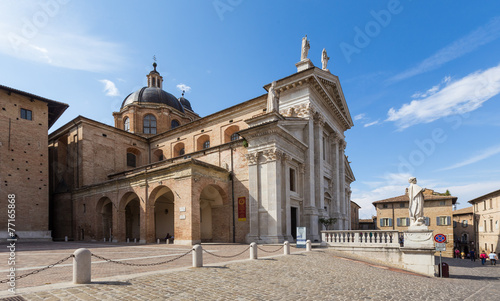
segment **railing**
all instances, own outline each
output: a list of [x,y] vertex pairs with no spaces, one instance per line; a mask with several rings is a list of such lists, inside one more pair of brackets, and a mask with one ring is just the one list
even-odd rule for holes
[[321,231],[322,235],[322,240],[331,246],[384,246],[399,247],[400,245],[398,231],[368,230],[328,230],[324,231]]

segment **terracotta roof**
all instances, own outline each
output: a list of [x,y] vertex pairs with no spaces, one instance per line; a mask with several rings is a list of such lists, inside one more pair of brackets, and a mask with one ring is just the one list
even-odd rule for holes
[[[409,196],[405,194],[406,195],[402,195],[395,197],[386,199],[373,202],[372,204],[389,203],[394,203],[409,202]],[[447,196],[434,194],[430,195],[424,193],[424,199],[425,201],[444,200],[452,199],[452,204],[455,204],[457,200],[457,197],[453,196]]]
[[373,219],[361,219],[360,218],[359,223],[373,223]]
[[359,208],[361,208],[361,206],[359,206],[356,202],[352,201],[349,201],[358,207]]
[[497,191],[494,191],[479,197],[472,200],[468,201],[469,203],[474,204],[476,202],[482,201],[483,199],[487,199],[494,196],[495,194],[500,193],[500,190],[495,190]]
[[453,215],[468,214],[474,213],[473,212],[473,207],[471,206],[469,207],[460,209],[453,211]]

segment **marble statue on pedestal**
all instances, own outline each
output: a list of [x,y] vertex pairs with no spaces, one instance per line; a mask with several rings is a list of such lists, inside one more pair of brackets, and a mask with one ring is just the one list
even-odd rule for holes
[[306,36],[302,38],[302,43],[301,56],[301,60],[303,60],[307,59],[309,48],[310,50],[310,44],[308,39],[307,38],[307,34]]
[[327,68],[328,60],[330,59],[327,55],[326,49],[324,48],[322,52],[322,56],[321,60],[322,64],[322,69],[324,70],[328,70]]
[[410,226],[420,226],[425,224],[425,219],[423,213],[424,200],[423,193],[424,189],[417,185],[417,181],[415,177],[411,177],[409,180],[410,185],[408,189],[409,203],[409,208]]
[[273,81],[268,91],[267,104],[267,108],[266,112],[268,113],[275,112],[279,112],[279,108],[278,99],[277,93],[275,89],[276,89],[276,81]]

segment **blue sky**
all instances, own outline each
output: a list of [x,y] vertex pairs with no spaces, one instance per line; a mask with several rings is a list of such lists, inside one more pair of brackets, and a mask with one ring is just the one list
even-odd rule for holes
[[69,104],[69,108],[53,127],[52,131],[79,115],[112,125],[112,114],[128,94],[146,85],[146,75],[151,69],[153,55],[157,56],[158,68],[164,78],[164,89],[179,97],[183,86],[195,112],[204,116],[265,93],[263,85],[296,72],[295,62],[299,62],[301,39],[307,33],[311,46],[309,57],[316,66],[321,66],[320,58],[323,47],[328,50],[330,71],[339,77],[355,126],[346,133],[347,153],[357,180],[352,185],[352,199],[361,206],[360,217],[367,218],[374,214],[373,201],[403,194],[409,175],[416,176],[421,186],[443,192],[448,190],[459,199],[458,209],[467,206],[468,200],[500,188],[500,100],[500,3],[493,1],[290,1],[210,0],[200,1],[99,1],[53,0],[12,1],[0,1],[0,84],[12,87]]

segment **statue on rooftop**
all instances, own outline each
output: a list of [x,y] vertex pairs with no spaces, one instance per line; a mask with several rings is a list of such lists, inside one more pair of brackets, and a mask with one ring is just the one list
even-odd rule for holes
[[322,69],[324,70],[328,70],[327,68],[328,60],[330,59],[327,55],[326,49],[324,48],[322,52],[322,56],[321,60],[322,64]]
[[307,38],[307,34],[306,36],[302,38],[302,43],[301,56],[301,60],[303,60],[307,59],[308,53],[308,52],[310,48],[309,40]]
[[414,177],[410,177],[409,180],[410,185],[408,189],[409,203],[409,208],[410,226],[420,226],[425,224],[425,221],[423,213],[424,200],[423,193],[424,189],[417,185],[417,179]]
[[277,112],[279,112],[279,108],[278,97],[276,90],[276,81],[273,81],[268,91],[267,106],[266,113],[270,113],[274,111]]

